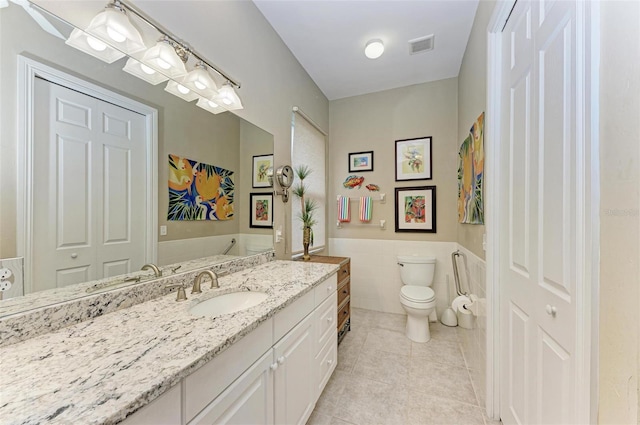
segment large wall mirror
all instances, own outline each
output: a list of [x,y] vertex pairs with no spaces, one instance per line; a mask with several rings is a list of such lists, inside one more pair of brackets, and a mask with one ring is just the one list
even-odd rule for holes
[[[0,317],[4,306],[13,305],[39,291],[60,291],[72,296],[86,296],[86,291],[73,291],[77,283],[99,279],[125,279],[139,276],[142,264],[154,261],[165,270],[186,270],[195,258],[208,257],[213,261],[221,261],[272,249],[272,228],[262,223],[255,225],[252,201],[256,194],[271,195],[271,189],[255,182],[256,159],[268,159],[273,153],[273,135],[229,112],[214,114],[163,90],[167,83],[152,85],[123,71],[127,56],[108,64],[64,44],[74,27],[97,13],[106,5],[98,2],[44,2],[49,12],[34,6],[29,10],[10,2],[8,7],[0,8],[0,138],[3,159],[18,157],[19,161],[7,160],[1,169],[2,199],[0,206],[0,264],[16,264],[16,260],[4,261],[25,253],[25,270],[0,303]],[[197,179],[203,183],[199,190],[225,193],[226,197],[202,196],[195,208],[198,215],[211,220],[169,220],[170,178],[179,191],[188,187],[188,180]],[[104,137],[139,142],[140,150],[110,141]],[[95,248],[94,243],[99,238],[113,242],[110,247]],[[88,266],[78,266],[84,255],[96,259]],[[119,251],[131,250],[126,260],[118,260]],[[53,13],[73,11],[73,19],[61,13],[59,19]],[[233,192],[228,191],[229,178],[233,181]],[[148,270],[143,277],[153,276]]]

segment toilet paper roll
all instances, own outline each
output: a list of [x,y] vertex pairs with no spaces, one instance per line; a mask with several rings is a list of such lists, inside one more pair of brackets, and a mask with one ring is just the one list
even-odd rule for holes
[[469,310],[465,309],[461,304],[456,311],[457,321],[458,319],[458,326],[467,329],[474,329],[474,324],[475,318],[473,314]]
[[462,295],[455,298],[452,303],[452,309],[456,312],[460,309],[458,308],[463,306],[462,305],[471,303],[471,299],[465,295]]

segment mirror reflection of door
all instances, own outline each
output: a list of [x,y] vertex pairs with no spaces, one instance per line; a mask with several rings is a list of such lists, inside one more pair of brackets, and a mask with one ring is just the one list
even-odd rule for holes
[[38,291],[127,273],[139,269],[145,263],[146,195],[145,179],[146,173],[145,116],[45,80],[38,78],[35,83],[34,115],[33,232],[33,268],[32,291]]

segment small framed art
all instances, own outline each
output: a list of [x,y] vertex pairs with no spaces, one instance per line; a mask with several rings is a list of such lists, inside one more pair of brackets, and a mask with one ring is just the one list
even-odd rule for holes
[[253,156],[253,167],[252,188],[267,188],[272,186],[269,184],[268,175],[268,170],[273,167],[273,157],[273,154],[263,155]]
[[273,193],[250,193],[250,228],[273,228]]
[[354,172],[373,171],[373,166],[374,154],[372,150],[367,152],[349,153],[349,172]]
[[412,139],[396,140],[395,155],[396,181],[421,180],[428,180],[432,179],[432,137],[423,137]]
[[436,186],[422,186],[418,187],[395,188],[395,232],[417,232],[436,233]]

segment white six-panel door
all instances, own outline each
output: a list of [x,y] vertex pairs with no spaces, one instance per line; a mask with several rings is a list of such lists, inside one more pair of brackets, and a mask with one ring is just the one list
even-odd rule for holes
[[130,272],[139,269],[144,263],[146,255],[146,200],[145,117],[139,114],[45,80],[37,78],[35,82],[33,212],[33,290],[42,290]]
[[579,291],[588,291],[581,271],[588,251],[584,246],[586,205],[585,198],[585,154],[588,150],[584,118],[589,95],[585,80],[588,63],[585,59],[584,35],[587,31],[584,4],[578,1],[532,1],[518,0],[502,34],[502,70],[500,147],[500,209],[499,240],[500,323],[501,329],[500,406],[501,418],[505,424],[570,424],[578,421],[575,385],[577,381],[576,354],[579,344],[576,337]]

